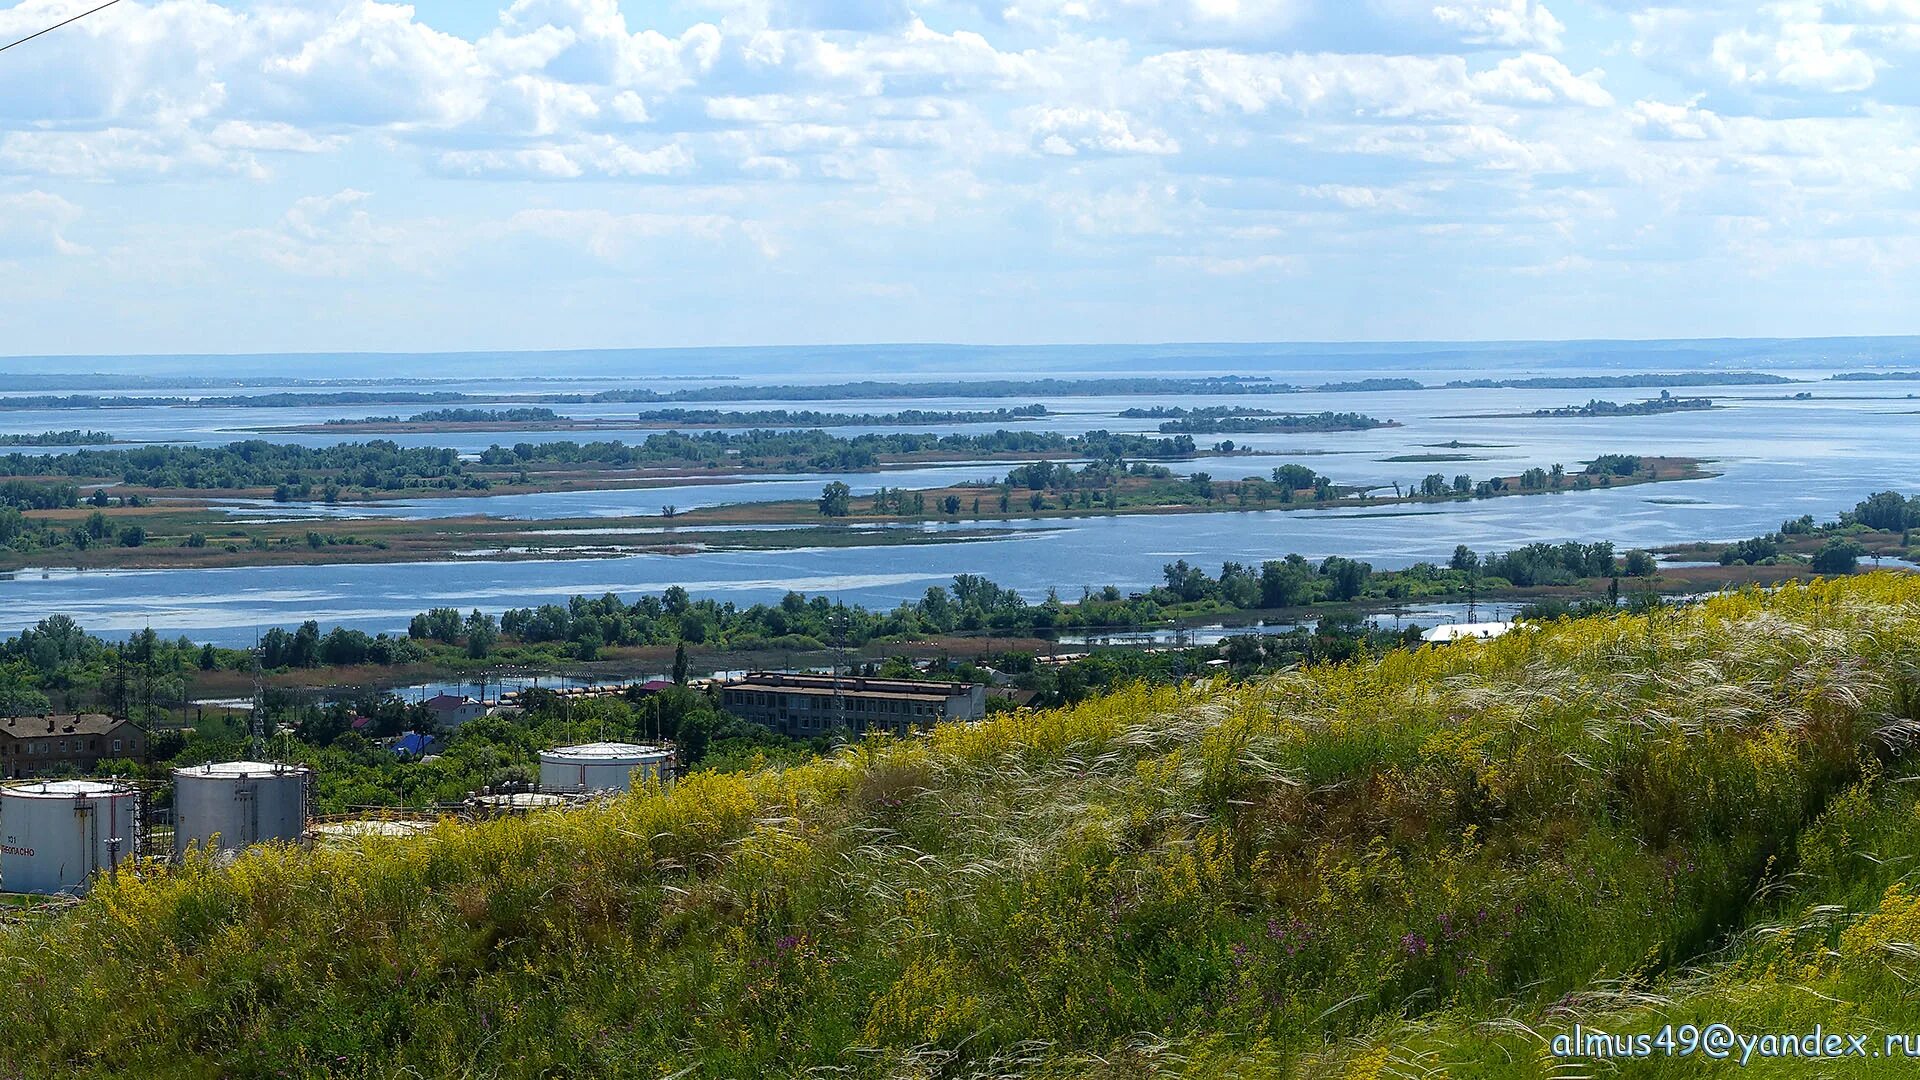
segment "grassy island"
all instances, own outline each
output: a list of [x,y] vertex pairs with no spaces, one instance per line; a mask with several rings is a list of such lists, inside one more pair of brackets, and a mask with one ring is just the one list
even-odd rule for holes
[[52,446],[56,447],[77,446],[109,445],[120,441],[108,432],[91,430],[68,429],[27,434],[17,433],[0,435],[0,447],[15,446]]
[[[1014,467],[997,483],[966,483],[935,489],[884,488],[857,497],[845,482],[829,481],[818,499],[737,503],[648,516],[524,521],[478,515],[420,520],[381,516],[251,521],[230,516],[204,488],[156,487],[98,488],[84,495],[76,484],[39,479],[0,481],[0,569],[57,565],[87,568],[148,568],[412,561],[466,558],[506,560],[680,552],[717,547],[750,549],[953,542],[995,535],[995,523],[1110,515],[1385,507],[1523,495],[1566,493],[1690,479],[1710,475],[1697,459],[1612,454],[1570,471],[1558,465],[1497,477],[1433,474],[1384,487],[1344,486],[1306,466],[1291,464],[1239,480],[1219,479],[1203,471],[1180,477],[1164,465],[1110,457],[1078,466],[1043,459]],[[680,482],[655,474],[555,467],[535,481],[425,490],[441,494],[502,494]],[[937,521],[974,527],[933,532],[889,527]],[[326,494],[293,488],[283,494],[288,502]],[[223,489],[220,493],[281,497],[276,491]]]
[[1267,411],[1248,413],[1224,407],[1189,410],[1184,416],[1178,415],[1182,410],[1171,410],[1175,417],[1158,424],[1159,433],[1196,435],[1362,431],[1401,425],[1394,421],[1383,421],[1364,414],[1349,412],[1323,412],[1316,414],[1284,414]]
[[562,416],[547,408],[485,409],[436,409],[406,417],[392,416],[329,420],[322,423],[263,428],[261,433],[372,434],[590,430],[697,427],[740,428],[810,428],[864,426],[909,428],[926,425],[1017,423],[1046,417],[1050,412],[1041,404],[981,411],[906,410],[881,414],[842,413],[784,409],[739,411],[673,408],[641,411],[630,418],[618,417],[579,418]]
[[1676,398],[1664,392],[1660,397],[1636,402],[1618,403],[1606,400],[1593,399],[1584,404],[1516,413],[1476,414],[1472,417],[1445,417],[1449,419],[1480,418],[1601,418],[1664,415],[1673,413],[1702,411],[1719,408],[1711,398]]

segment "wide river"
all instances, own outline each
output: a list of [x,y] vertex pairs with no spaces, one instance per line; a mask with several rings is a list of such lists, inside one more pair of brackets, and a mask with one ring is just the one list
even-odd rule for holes
[[[1160,580],[1162,565],[1180,557],[1214,569],[1224,560],[1256,561],[1290,553],[1357,556],[1384,568],[1444,557],[1460,542],[1486,552],[1535,541],[1610,540],[1623,547],[1754,536],[1803,513],[1826,519],[1882,488],[1920,492],[1920,382],[1810,382],[1805,385],[1671,388],[1675,396],[1709,396],[1723,407],[1709,411],[1607,420],[1487,416],[1581,403],[1593,396],[1628,402],[1657,390],[1442,390],[1259,397],[1112,397],[1042,400],[1056,414],[1026,426],[1063,431],[1153,431],[1152,422],[1119,418],[1122,409],[1154,405],[1239,404],[1292,411],[1351,410],[1397,421],[1403,426],[1345,434],[1227,436],[1270,457],[1216,457],[1179,466],[1227,478],[1264,473],[1280,461],[1297,460],[1348,484],[1410,483],[1431,472],[1485,477],[1615,452],[1707,457],[1719,476],[1688,482],[1454,503],[1403,511],[1298,510],[1016,522],[1004,538],[934,544],[634,555],[603,559],[106,572],[36,568],[0,581],[0,632],[14,631],[53,613],[69,613],[90,630],[119,634],[144,627],[227,643],[248,642],[260,628],[310,619],[371,630],[403,630],[410,615],[433,605],[496,611],[584,594],[657,592],[671,585],[742,604],[775,599],[790,588],[883,607],[914,598],[960,573],[982,574],[1037,598],[1053,587],[1070,599],[1084,586],[1140,587]],[[701,481],[647,489],[393,502],[371,512],[422,519],[479,513],[524,519],[655,514],[663,507],[813,497],[827,479],[844,479],[860,494],[880,485],[906,487],[996,478],[1008,464],[984,463],[723,484]],[[253,436],[256,428],[414,409],[411,408],[38,410],[0,411],[0,433],[94,427],[128,439],[216,444]],[[741,402],[692,408],[781,408],[860,413],[905,409],[978,410],[1030,403],[1024,400],[902,399],[828,402]],[[400,436],[397,441],[478,451],[495,442],[646,437],[651,429],[587,433]],[[236,518],[370,512],[366,509],[234,504]],[[563,414],[596,417],[632,415],[641,405],[555,406]],[[1476,460],[1428,462],[1388,460],[1438,452],[1468,455]],[[278,440],[325,443],[331,436],[270,436]]]

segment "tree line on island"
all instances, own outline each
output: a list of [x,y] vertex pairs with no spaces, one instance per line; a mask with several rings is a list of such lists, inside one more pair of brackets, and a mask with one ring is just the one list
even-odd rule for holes
[[1674,412],[1707,410],[1715,407],[1711,398],[1675,398],[1664,391],[1660,397],[1643,401],[1621,404],[1595,398],[1583,405],[1538,410],[1526,415],[1545,418],[1585,418],[1657,415]]
[[1034,405],[975,411],[953,411],[910,409],[881,414],[868,414],[778,409],[733,411],[679,408],[644,410],[628,416],[577,419],[560,415],[550,408],[532,407],[499,409],[447,408],[425,411],[402,417],[398,415],[331,419],[324,422],[323,427],[351,427],[407,425],[437,425],[552,424],[589,423],[603,426],[623,423],[742,427],[793,427],[950,425],[1018,422],[1043,418],[1050,414],[1046,406]]
[[[1027,397],[1259,395],[1495,388],[1544,389],[1585,389],[1785,384],[1800,380],[1748,370],[1486,378],[1427,384],[1404,377],[1381,377],[1296,385],[1261,376],[978,379],[894,381],[868,380],[826,384],[753,385],[733,383],[687,387],[667,391],[629,387],[589,393],[569,392],[483,394],[455,391],[322,391],[203,396],[66,394],[19,395],[0,398],[0,409],[241,408],[257,409],[403,405],[432,406],[633,403],[659,404],[752,401],[818,401],[917,398],[994,398]],[[1862,373],[1857,378],[1889,377]]]
[[108,445],[117,441],[109,432],[93,430],[65,429],[34,433],[17,433],[0,435],[0,446],[79,446]]
[[[1391,489],[1394,499],[1435,501],[1491,497],[1502,494],[1589,489],[1640,475],[1650,467],[1638,454],[1603,454],[1572,474],[1561,464],[1529,468],[1516,476],[1475,479],[1469,475],[1432,473],[1421,479],[1377,485],[1341,485],[1306,465],[1288,464],[1272,468],[1270,476],[1225,480],[1200,470],[1181,478],[1165,466],[1115,459],[1091,462],[1077,468],[1069,463],[1042,461],[1013,468],[998,483],[966,482],[930,502],[926,492],[880,487],[870,496],[858,498],[844,481],[828,481],[816,503],[820,515],[843,519],[861,513],[874,516],[916,518],[939,514],[954,518],[961,514],[1073,511],[1115,511],[1129,507],[1226,506],[1253,508],[1385,497],[1373,494]],[[1216,450],[1233,450],[1233,443],[1216,445]]]
[[818,431],[662,432],[635,443],[554,441],[491,447],[469,463],[453,448],[407,447],[380,439],[318,447],[250,440],[214,447],[158,445],[122,449],[0,455],[0,504],[27,510],[76,505],[78,488],[60,478],[124,484],[131,487],[190,490],[272,489],[279,500],[336,499],[353,490],[369,493],[428,489],[485,491],[495,483],[514,480],[527,466],[585,464],[613,467],[798,465],[816,471],[870,468],[883,457],[1063,453],[1102,459],[1186,457],[1200,451],[1191,436],[1158,437],[1097,431],[1076,435],[1028,430],[965,434],[863,434],[849,438]]

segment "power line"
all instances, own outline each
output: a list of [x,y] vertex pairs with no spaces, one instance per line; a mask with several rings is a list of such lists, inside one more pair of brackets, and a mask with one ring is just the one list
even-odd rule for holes
[[107,2],[22,38],[0,47],[0,53],[7,50],[59,29],[95,13],[117,4],[121,0],[107,0]]

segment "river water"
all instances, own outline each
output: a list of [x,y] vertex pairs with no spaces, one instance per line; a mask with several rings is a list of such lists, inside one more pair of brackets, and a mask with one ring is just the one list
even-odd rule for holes
[[[1058,414],[1026,426],[1063,431],[1152,431],[1152,422],[1119,418],[1126,407],[1227,403],[1291,411],[1361,411],[1403,425],[1364,432],[1224,437],[1269,456],[1216,457],[1179,466],[1225,478],[1262,474],[1281,461],[1306,463],[1344,484],[1408,484],[1431,472],[1488,476],[1618,452],[1709,458],[1719,475],[1695,481],[1385,510],[1295,510],[1013,522],[1006,537],[937,544],[652,554],[585,560],[274,567],[181,571],[23,570],[0,581],[0,631],[10,632],[62,611],[98,633],[124,633],[144,627],[227,643],[250,641],[258,629],[310,619],[375,631],[403,630],[411,614],[440,604],[493,611],[585,594],[657,592],[671,585],[738,603],[774,600],[790,588],[880,607],[910,600],[962,573],[982,574],[1038,599],[1052,587],[1071,600],[1084,586],[1137,588],[1158,581],[1162,565],[1180,557],[1213,569],[1223,560],[1257,561],[1290,553],[1358,556],[1386,569],[1444,557],[1460,542],[1486,552],[1535,541],[1610,540],[1623,548],[1751,536],[1806,512],[1824,520],[1882,488],[1920,492],[1920,382],[1814,383],[1791,386],[1671,388],[1675,396],[1709,396],[1725,407],[1710,411],[1609,419],[1501,418],[1492,415],[1581,403],[1593,395],[1622,402],[1651,395],[1643,390],[1468,390],[1193,398],[1087,397],[1041,401]],[[417,500],[336,508],[234,503],[236,518],[373,513],[422,519],[479,513],[530,520],[659,513],[662,507],[814,497],[827,479],[845,479],[856,492],[994,479],[1009,467],[999,462],[721,483],[703,479],[644,489]],[[335,407],[317,409],[0,410],[0,433],[95,427],[126,438],[215,444],[251,436],[250,429],[369,414],[408,414],[413,406]],[[693,408],[781,408],[860,413],[906,409],[979,410],[1027,401],[904,398],[831,402],[743,402]],[[479,450],[494,442],[645,437],[650,428],[623,432],[398,436],[396,441]],[[615,416],[649,406],[583,405],[554,408],[576,416]],[[1394,462],[1393,457],[1454,452],[1480,459],[1460,462]],[[338,439],[317,435],[270,437],[318,444]]]

